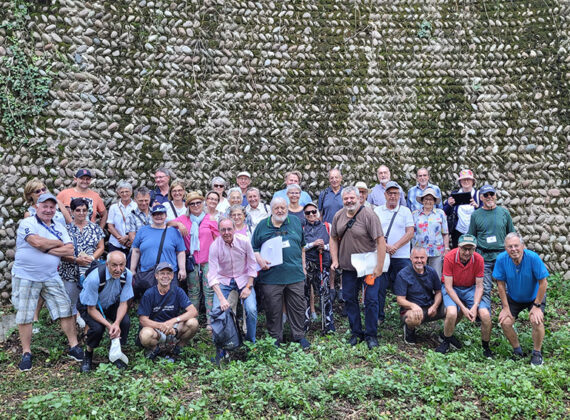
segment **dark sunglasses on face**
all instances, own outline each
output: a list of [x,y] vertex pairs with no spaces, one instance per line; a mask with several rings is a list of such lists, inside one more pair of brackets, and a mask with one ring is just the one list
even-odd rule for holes
[[485,193],[482,195],[486,198],[490,197],[495,196],[495,193],[493,192],[487,192],[489,193]]
[[214,184],[213,187],[216,188],[224,188],[225,186],[226,185],[218,184]]
[[313,214],[311,215],[315,215],[317,214],[317,210],[307,210],[309,211],[305,211],[304,214],[307,215],[307,216]]
[[43,187],[43,188],[35,190],[34,192],[35,194],[39,194],[47,191],[46,187]]

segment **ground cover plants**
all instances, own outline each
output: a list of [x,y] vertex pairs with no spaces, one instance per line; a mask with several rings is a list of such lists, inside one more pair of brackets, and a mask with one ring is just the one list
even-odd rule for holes
[[[348,324],[346,319],[337,314],[338,333],[324,337],[315,330],[308,334],[313,346],[304,353],[297,344],[287,344],[278,349],[273,346],[273,341],[260,335],[257,344],[239,351],[218,368],[209,361],[214,352],[208,335],[204,329],[175,365],[165,361],[154,363],[145,359],[141,350],[131,345],[126,352],[131,360],[128,370],[122,373],[106,362],[106,350],[100,347],[96,352],[97,370],[88,375],[80,375],[77,363],[68,361],[64,352],[64,339],[57,326],[42,315],[39,333],[33,336],[34,366],[32,372],[20,373],[17,369],[20,350],[15,332],[0,349],[0,418],[138,419],[147,418],[183,419],[234,418],[489,418],[497,419],[568,418],[570,409],[568,393],[570,378],[570,335],[569,328],[570,288],[558,275],[550,277],[547,299],[546,334],[543,352],[546,363],[540,368],[532,368],[527,361],[510,360],[510,347],[496,323],[496,309],[491,344],[495,354],[495,360],[487,360],[482,356],[478,326],[460,322],[456,334],[465,344],[463,349],[443,355],[434,352],[441,323],[420,328],[418,346],[408,346],[403,341],[394,300],[388,297],[387,320],[381,328],[380,347],[370,352],[364,342],[351,349],[345,342]],[[517,327],[523,348],[527,353],[532,346],[528,316],[524,315]],[[132,340],[137,329],[135,324],[131,330]],[[493,296],[494,305],[498,308],[497,296]]]

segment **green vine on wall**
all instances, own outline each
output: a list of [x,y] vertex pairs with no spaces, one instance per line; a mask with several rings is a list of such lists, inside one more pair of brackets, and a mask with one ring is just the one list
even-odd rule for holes
[[34,117],[38,116],[49,103],[49,90],[52,82],[49,65],[33,52],[26,43],[24,36],[29,30],[26,26],[26,21],[29,20],[28,3],[20,0],[11,1],[12,8],[10,18],[3,21],[0,27],[6,34],[6,55],[0,58],[0,121],[8,140],[13,141],[27,142],[27,130],[32,123]]

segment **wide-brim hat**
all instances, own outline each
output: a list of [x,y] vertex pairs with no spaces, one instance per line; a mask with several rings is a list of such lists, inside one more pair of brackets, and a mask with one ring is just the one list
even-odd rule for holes
[[355,186],[358,189],[364,189],[369,193],[370,191],[365,182],[361,181],[360,181],[356,183]]
[[197,199],[204,201],[205,199],[199,191],[192,191],[187,194],[185,202],[187,204]]
[[459,174],[457,181],[459,183],[461,180],[466,179],[470,179],[474,181],[475,183],[475,179],[472,171],[468,169],[464,169],[460,171]]
[[436,206],[437,204],[441,203],[441,198],[437,196],[436,191],[432,188],[428,187],[418,196],[416,197],[416,201],[420,202],[418,203],[423,203],[423,198],[428,195],[432,195],[434,197]]

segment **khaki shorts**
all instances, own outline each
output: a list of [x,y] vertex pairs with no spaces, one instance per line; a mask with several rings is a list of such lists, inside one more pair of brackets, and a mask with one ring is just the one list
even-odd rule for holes
[[72,316],[71,301],[60,277],[58,276],[44,281],[33,281],[21,278],[18,281],[19,285],[17,293],[17,305],[16,324],[28,324],[33,322],[34,315],[38,300],[40,296],[44,299],[49,312],[52,319],[64,318]]

